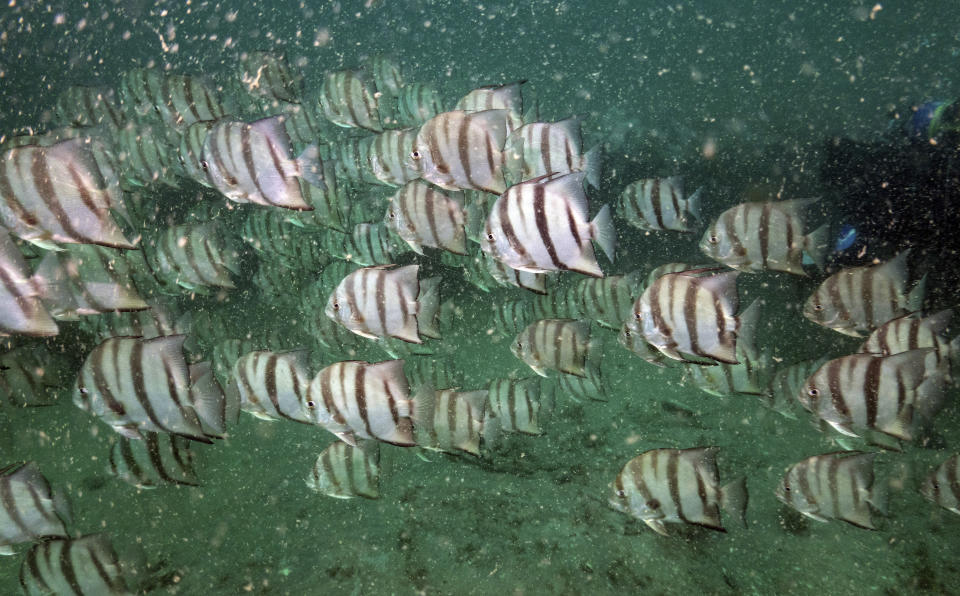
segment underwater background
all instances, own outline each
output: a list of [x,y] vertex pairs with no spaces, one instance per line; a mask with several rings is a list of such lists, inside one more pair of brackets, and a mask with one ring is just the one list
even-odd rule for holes
[[[853,594],[956,593],[960,584],[959,517],[925,500],[917,490],[920,480],[957,448],[960,429],[954,388],[929,443],[881,454],[877,472],[890,489],[889,506],[878,531],[807,520],[778,501],[773,492],[786,467],[806,456],[837,450],[836,442],[801,415],[788,419],[751,396],[711,396],[682,381],[681,369],[654,367],[617,345],[614,331],[600,329],[606,402],[557,397],[540,436],[506,434],[481,458],[382,447],[379,499],[332,499],[309,491],[303,478],[333,436],[314,427],[242,417],[226,439],[198,452],[200,485],[137,490],[105,474],[113,432],[70,402],[75,377],[67,374],[56,406],[39,408],[0,407],[0,464],[32,460],[73,505],[73,526],[83,533],[108,532],[116,544],[137,544],[168,573],[156,594],[607,594]],[[591,205],[614,204],[624,185],[641,177],[683,175],[688,189],[703,187],[705,220],[750,196],[841,198],[821,174],[827,147],[841,139],[880,140],[893,116],[929,99],[958,97],[959,9],[955,3],[769,2],[396,2],[293,2],[38,2],[11,0],[0,8],[0,135],[45,129],[57,94],[70,85],[116,85],[126,69],[169,64],[173,72],[214,75],[233,71],[238,52],[260,50],[281,52],[315,89],[325,72],[355,67],[371,54],[388,54],[402,66],[405,78],[439,87],[447,105],[478,86],[525,80],[543,119],[582,118],[586,146],[603,145],[604,182],[590,194]],[[626,461],[649,448],[719,446],[721,479],[746,474],[750,495],[747,529],[662,536],[607,505],[611,483]],[[512,337],[494,326],[494,312],[521,292],[515,288],[481,292],[436,259],[424,265],[443,278],[443,293],[456,307],[434,352],[454,371],[463,389],[477,389],[524,366],[509,351]],[[770,273],[739,277],[741,304],[762,298],[766,309],[755,332],[758,344],[774,362],[788,362],[852,352],[859,342],[804,321],[800,309],[816,280]],[[284,295],[268,295],[251,285],[254,267],[238,276],[238,289],[221,296],[180,296],[179,307],[222,324],[222,337],[247,337],[264,349],[313,347],[303,321],[319,313],[303,310],[296,284]],[[644,234],[620,222],[617,259],[605,272],[649,271],[666,262],[702,263],[695,236]],[[63,323],[60,336],[45,340],[79,364],[95,343],[81,331]],[[19,557],[0,557],[0,594],[18,594]],[[952,306],[956,276],[944,274],[930,291],[941,308]],[[186,209],[196,191],[161,190],[171,212]],[[314,371],[337,358],[314,353]]]

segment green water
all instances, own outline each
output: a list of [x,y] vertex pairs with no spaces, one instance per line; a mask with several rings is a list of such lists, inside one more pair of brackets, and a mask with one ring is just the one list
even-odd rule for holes
[[[319,429],[243,416],[228,438],[199,452],[201,486],[138,491],[104,474],[112,430],[70,404],[68,386],[54,408],[0,409],[0,465],[29,458],[72,501],[77,531],[109,533],[119,545],[140,543],[149,558],[176,578],[156,593],[192,594],[862,594],[951,593],[960,590],[956,553],[960,518],[924,500],[916,491],[920,479],[957,448],[957,407],[951,404],[937,419],[935,448],[910,447],[881,455],[878,473],[891,488],[889,511],[878,531],[807,521],[778,502],[772,492],[787,465],[838,447],[803,416],[793,421],[764,408],[751,396],[715,398],[681,382],[680,370],[655,368],[617,346],[614,332],[600,329],[608,401],[577,403],[561,395],[540,436],[507,435],[480,460],[429,453],[427,462],[412,450],[383,446],[380,500],[335,500],[310,493],[303,481],[318,454],[334,437]],[[117,85],[121,71],[155,61],[184,73],[229,73],[239,50],[282,50],[315,89],[324,71],[355,67],[365,55],[384,52],[399,60],[407,80],[436,84],[449,103],[479,85],[527,79],[546,119],[582,115],[587,144],[607,142],[608,179],[590,204],[612,203],[622,187],[638,177],[683,173],[691,188],[706,184],[708,216],[738,202],[749,188],[783,189],[787,196],[818,195],[820,148],[829,137],[877,138],[891,112],[931,98],[956,98],[960,11],[953,3],[741,2],[730,8],[714,2],[454,2],[299,2],[137,2],[43,3],[20,0],[0,9],[0,133],[43,127],[59,91],[71,84]],[[719,445],[722,478],[746,474],[750,492],[749,529],[662,536],[606,506],[609,485],[626,461],[648,448]],[[480,292],[429,257],[463,316],[450,322],[437,351],[451,360],[467,391],[522,368],[509,351],[510,337],[492,331],[491,310],[521,291]],[[784,361],[853,352],[858,343],[806,322],[798,311],[815,282],[770,273],[740,278],[741,302],[766,299],[758,340],[767,354]],[[302,322],[318,313],[300,310],[298,296],[264,297],[248,282],[256,268],[251,265],[239,290],[222,300],[182,298],[182,309],[222,316],[229,330],[280,349],[311,345]],[[618,220],[621,248],[611,274],[650,268],[669,261],[699,262],[695,237],[641,235]],[[16,594],[20,557],[1,557],[0,594]],[[51,343],[77,355],[94,347],[82,334],[68,331]],[[313,353],[314,370],[345,355]],[[707,141],[718,148],[714,159],[702,156]],[[186,201],[177,191],[164,191],[171,201]]]

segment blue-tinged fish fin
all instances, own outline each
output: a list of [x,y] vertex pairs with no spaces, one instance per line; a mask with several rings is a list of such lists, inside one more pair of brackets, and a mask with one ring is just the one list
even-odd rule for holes
[[319,150],[317,144],[311,144],[305,148],[296,161],[299,176],[307,183],[315,187],[325,191],[327,187],[324,181],[324,165],[321,160]]
[[595,189],[599,189],[600,185],[602,169],[602,147],[598,144],[586,152],[582,157],[582,163],[581,168],[585,175],[587,183]]
[[861,437],[853,431],[850,427],[850,423],[847,421],[843,422],[833,421],[827,421],[827,423],[838,432],[844,435],[857,438]]
[[436,392],[432,384],[427,381],[415,387],[412,399],[412,412],[410,417],[414,421],[415,427],[418,431],[422,431],[431,432],[433,428],[434,412],[436,401]]
[[910,311],[918,311],[922,310],[926,292],[926,286],[928,277],[925,273],[924,276],[916,283],[907,296],[906,305],[906,309]]
[[830,520],[820,515],[812,512],[804,511],[800,511],[801,514],[813,520],[820,522],[826,523]]
[[661,520],[657,519],[646,519],[643,520],[645,524],[659,534],[665,536],[670,536],[666,529],[664,524]]
[[720,506],[726,513],[734,517],[741,526],[747,528],[746,511],[749,499],[746,482],[746,477],[740,477],[720,488]]
[[352,431],[341,431],[332,433],[339,438],[343,442],[352,447],[357,447],[357,441],[355,436]]
[[612,264],[614,262],[616,243],[616,234],[609,205],[605,204],[591,223],[592,236]]
[[702,205],[703,188],[701,185],[693,194],[686,198],[686,211],[692,215],[697,221],[702,221],[701,209]]
[[0,556],[15,556],[17,553],[15,549],[12,545],[0,545]]
[[830,248],[829,228],[829,224],[824,224],[806,236],[804,240],[804,250],[810,257],[817,268],[821,271],[824,269],[826,256]]
[[762,306],[762,298],[757,298],[745,309],[738,316],[739,321],[737,332],[737,348],[751,360],[759,360],[759,354],[756,347],[755,338],[755,331],[759,323],[760,314]]

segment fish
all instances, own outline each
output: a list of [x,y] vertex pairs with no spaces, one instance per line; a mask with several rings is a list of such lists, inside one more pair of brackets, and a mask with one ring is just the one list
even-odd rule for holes
[[398,99],[398,123],[402,126],[420,126],[443,111],[442,99],[437,89],[433,85],[418,83],[411,83],[401,87]]
[[522,93],[522,86],[526,81],[522,80],[504,84],[483,86],[473,90],[459,100],[455,105],[454,110],[461,110],[468,113],[473,113],[491,110],[504,110],[507,114],[506,124],[508,134],[524,124],[524,111]]
[[58,96],[54,109],[55,119],[61,126],[92,127],[102,126],[111,131],[116,131],[122,128],[126,122],[126,118],[118,106],[115,93],[112,89],[105,87],[77,86],[70,86]]
[[921,485],[920,491],[922,495],[932,502],[960,516],[960,482],[958,482],[958,472],[960,472],[960,455],[952,455],[938,466],[934,471],[925,478]]
[[215,87],[202,78],[163,72],[155,69],[141,69],[128,70],[121,78],[121,104],[131,117],[150,117],[159,120],[167,126],[182,130],[196,122],[216,120],[227,116],[230,110],[223,104]]
[[110,312],[124,312],[144,310],[150,307],[140,294],[133,280],[132,268],[124,251],[96,245],[70,245],[63,252],[48,252],[41,260],[34,275],[47,311],[55,318],[61,320],[76,320],[79,315],[91,315]]
[[56,323],[41,301],[42,291],[38,280],[31,273],[22,254],[8,233],[0,228],[0,334],[21,334],[41,337],[57,335],[60,331]]
[[358,446],[352,446],[340,441],[335,441],[320,453],[306,481],[307,486],[314,491],[331,497],[344,499],[358,497],[376,499],[380,497],[379,486],[380,467],[379,462],[379,443],[372,441],[364,441]]
[[346,128],[360,128],[376,132],[383,132],[376,91],[363,73],[356,71],[345,70],[326,73],[320,91],[320,103],[324,116],[335,125]]
[[776,489],[776,495],[779,500],[809,518],[826,523],[830,519],[839,519],[861,528],[877,529],[870,507],[882,511],[885,507],[885,495],[875,481],[873,466],[877,454],[852,451],[845,451],[812,456],[790,466]]
[[417,135],[414,147],[410,154],[410,164],[424,180],[447,190],[457,190],[472,189],[499,194],[506,189],[503,173],[503,148],[507,133],[506,124],[507,112],[503,110],[487,110],[478,112],[452,111],[440,113],[423,124]]
[[863,337],[864,332],[870,332],[886,322],[921,309],[925,293],[925,278],[921,279],[911,290],[907,292],[909,248],[885,263],[843,269],[827,278],[806,301],[803,308],[804,317],[816,324],[853,337]]
[[416,444],[413,428],[413,418],[422,419],[425,414],[416,415],[416,402],[409,397],[409,387],[403,371],[404,360],[390,360],[382,362],[345,361],[335,363],[321,370],[310,383],[302,403],[304,415],[313,423],[326,429],[348,444],[356,446],[357,438],[374,439],[400,446],[412,446]]
[[870,333],[857,352],[882,355],[887,356],[915,349],[932,348],[933,350],[928,357],[927,368],[938,368],[945,363],[953,362],[960,353],[960,336],[948,341],[943,335],[947,329],[952,315],[951,308],[924,317],[921,313],[911,313],[891,320],[881,325]]
[[212,185],[231,201],[307,211],[312,209],[303,196],[300,185],[300,179],[323,189],[323,165],[316,145],[310,145],[296,158],[291,157],[292,149],[290,138],[283,126],[282,115],[266,118],[250,123],[229,119],[220,120],[211,127],[204,141],[200,164]]
[[558,389],[575,401],[583,398],[595,401],[607,401],[606,392],[599,369],[584,377],[568,374],[560,374],[557,378]]
[[641,520],[660,535],[668,536],[666,523],[683,523],[697,525],[722,532],[726,531],[720,516],[721,509],[736,519],[745,528],[748,496],[745,478],[741,477],[721,487],[716,459],[719,449],[714,447],[700,447],[688,449],[653,449],[636,456],[625,465],[611,486],[612,492],[609,503],[612,508]]
[[123,436],[141,440],[145,431],[165,432],[179,435],[195,441],[210,443],[212,437],[203,431],[197,409],[214,405],[191,402],[188,369],[182,351],[185,335],[170,335],[147,340],[134,337],[113,337],[102,342],[90,352],[83,364],[77,379],[73,400],[77,407],[98,417]]
[[107,472],[126,483],[141,489],[150,489],[169,484],[189,486],[199,486],[193,460],[192,442],[176,435],[145,431],[143,440],[131,440],[122,436],[111,447]]
[[599,190],[600,178],[601,158],[599,145],[582,154],[581,125],[578,118],[569,118],[558,122],[537,122],[526,124],[515,130],[506,138],[504,150],[504,169],[509,179],[514,183],[533,179],[548,174],[584,171],[586,183]]
[[242,53],[240,57],[240,80],[245,91],[252,95],[288,102],[298,103],[302,97],[302,89],[303,77],[292,70],[288,62],[283,54],[264,51],[252,51]]
[[368,59],[369,69],[372,75],[377,92],[383,94],[393,97],[397,97],[401,94],[404,87],[404,78],[399,64],[391,57],[381,54],[375,54]]
[[586,377],[595,372],[598,364],[595,359],[601,356],[597,346],[591,342],[591,328],[589,322],[566,319],[543,319],[530,324],[518,334],[511,346],[514,355],[525,363],[540,376],[547,376],[546,371],[553,370],[563,373]]
[[509,188],[495,202],[489,215],[480,249],[515,269],[537,273],[563,271],[574,271],[595,277],[604,277],[595,256],[591,241],[596,241],[612,263],[616,237],[608,206],[604,205],[594,220],[587,222],[587,199],[583,189],[583,172],[551,175],[520,183]]
[[508,432],[516,432],[533,435],[539,435],[543,432],[540,427],[539,420],[541,389],[539,380],[535,378],[516,379],[510,378],[501,378],[490,381],[487,392],[487,406],[491,415],[496,418],[498,427],[502,430]]
[[829,248],[829,225],[825,224],[807,235],[803,212],[820,199],[813,198],[777,201],[741,203],[723,212],[705,231],[700,243],[700,250],[710,258],[737,270],[751,272],[766,270],[781,271],[797,275],[806,275],[803,266],[803,254],[807,253],[819,268],[823,269],[825,256]]
[[649,363],[662,368],[667,367],[669,362],[675,361],[667,356],[657,348],[653,346],[647,341],[638,325],[635,324],[635,320],[632,316],[624,322],[618,334],[618,343],[623,347],[629,351],[640,357]]
[[794,410],[797,403],[796,396],[811,375],[829,360],[826,356],[815,360],[806,360],[794,363],[775,371],[770,379],[763,403],[786,418],[797,419]]
[[577,281],[559,298],[559,302],[566,306],[565,311],[556,313],[559,316],[573,318],[592,319],[602,326],[618,331],[624,321],[631,317],[633,304],[642,294],[641,279],[639,271],[623,275],[609,276],[601,278],[584,278]]
[[76,596],[125,596],[137,593],[129,587],[124,566],[106,534],[92,534],[78,538],[59,538],[34,545],[24,558],[19,577],[20,584],[26,594],[70,594]]
[[467,255],[462,199],[448,191],[445,192],[421,180],[415,180],[405,184],[391,197],[384,222],[392,229],[418,254],[423,255],[423,247],[427,246],[462,255]]
[[226,241],[225,235],[214,222],[201,224],[186,224],[169,227],[156,236],[149,238],[144,244],[144,250],[155,276],[166,283],[193,291],[202,291],[207,288],[235,289],[231,274],[239,274],[238,254]]
[[238,392],[240,403],[240,409],[262,420],[272,421],[279,420],[288,420],[305,424],[311,424],[311,418],[303,413],[301,405],[310,381],[307,365],[307,351],[299,350],[280,353],[266,350],[248,352],[237,359],[233,366],[231,379],[226,390],[227,394]]
[[647,288],[634,305],[633,319],[628,321],[632,333],[639,334],[666,356],[675,360],[704,364],[715,362],[738,363],[735,350],[739,337],[753,332],[760,307],[746,309],[738,316],[734,315],[740,305],[735,281],[740,272],[711,268],[701,268],[663,275]]
[[122,186],[131,190],[148,186],[154,183],[160,183],[173,188],[179,187],[178,171],[180,166],[173,139],[168,139],[166,132],[161,126],[137,125],[131,122],[117,131],[114,142]]
[[942,405],[945,397],[946,371],[942,368],[929,369],[926,361],[933,348],[908,351],[889,356],[881,356],[870,354],[853,354],[829,360],[807,379],[796,396],[803,407],[844,435],[858,437],[858,431],[875,431],[894,438],[907,441],[912,440],[920,427],[929,422]]
[[411,166],[409,157],[415,147],[418,130],[412,129],[406,129],[385,131],[375,136],[372,140],[367,154],[368,168],[373,177],[372,182],[396,188],[419,178],[419,172]]
[[739,394],[765,397],[767,393],[770,360],[765,354],[758,355],[754,349],[744,349],[740,340],[737,346],[737,364],[721,363],[714,365],[707,365],[684,363],[685,374],[684,379],[708,394],[720,397]]
[[506,287],[517,287],[541,295],[547,295],[547,274],[520,270],[510,267],[501,261],[481,251],[479,257],[483,264],[486,272],[498,285]]
[[116,173],[104,170],[96,158],[96,152],[105,150],[99,141],[76,137],[47,146],[26,145],[0,153],[0,199],[5,207],[0,210],[0,224],[13,235],[29,242],[49,247],[51,243],[87,243],[127,249],[134,248],[135,244],[127,239],[111,215],[111,209],[117,207],[121,191]]
[[631,226],[644,231],[660,231],[665,230],[683,232],[693,232],[689,215],[697,220],[701,220],[702,187],[689,196],[685,196],[683,178],[678,176],[664,178],[649,178],[636,181],[626,186],[619,197],[618,211]]
[[214,184],[208,173],[209,168],[204,168],[201,164],[203,160],[202,156],[204,143],[210,131],[215,123],[210,121],[199,121],[189,126],[181,137],[177,150],[177,162],[175,166],[179,168],[181,175],[192,180],[205,187],[213,188]]
[[482,438],[484,434],[485,420],[490,420],[490,425],[494,424],[493,419],[485,419],[485,413],[488,390],[483,390],[463,392],[452,389],[434,390],[431,385],[423,385],[417,390],[416,398],[423,411],[427,413],[424,419],[418,419],[415,428],[416,443],[423,448],[451,453],[462,451],[479,457]]
[[61,493],[55,493],[35,462],[21,462],[8,465],[0,469],[0,555],[14,555],[13,546],[23,543],[38,541],[52,537],[69,537],[67,526],[71,521],[69,505]]
[[418,277],[419,266],[411,265],[394,269],[383,266],[366,267],[353,272],[343,279],[328,299],[325,311],[327,316],[358,335],[371,339],[391,337],[412,343],[422,343],[418,322],[420,307],[418,300],[420,289]]

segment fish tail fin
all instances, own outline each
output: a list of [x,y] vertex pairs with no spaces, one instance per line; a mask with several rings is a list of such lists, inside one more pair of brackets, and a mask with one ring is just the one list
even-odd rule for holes
[[749,497],[746,482],[746,477],[740,477],[731,482],[720,489],[720,507],[727,513],[735,518],[742,527],[747,527],[746,513]]
[[829,249],[829,224],[824,224],[805,237],[805,242],[804,249],[813,261],[817,268],[822,271],[824,269],[826,256]]
[[612,264],[614,258],[616,239],[616,231],[614,227],[609,205],[604,205],[591,223],[594,239],[604,252]]
[[583,156],[583,161],[582,168],[584,172],[587,183],[595,189],[600,189],[601,169],[602,161],[601,146],[597,145],[586,152]]
[[926,274],[916,283],[907,296],[906,309],[913,312],[922,310],[926,292],[926,288],[928,276]]
[[436,403],[436,393],[434,388],[431,383],[425,382],[416,387],[412,400],[412,413],[411,417],[416,428],[427,432],[431,432],[433,428],[433,423],[434,411]]
[[326,185],[324,181],[324,169],[317,144],[312,144],[307,146],[296,160],[300,177],[309,184],[322,190],[326,190]]
[[686,209],[697,221],[702,221],[702,203],[703,187],[699,187],[691,196],[686,199]]

